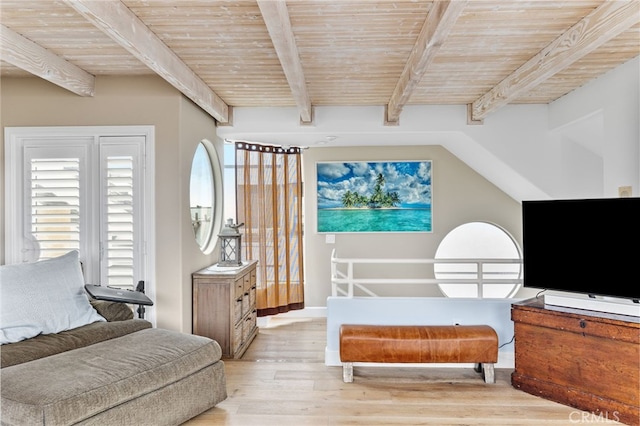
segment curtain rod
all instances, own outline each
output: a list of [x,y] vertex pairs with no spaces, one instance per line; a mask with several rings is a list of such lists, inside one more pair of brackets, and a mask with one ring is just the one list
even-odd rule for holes
[[300,150],[305,150],[310,147],[304,146],[284,145],[269,143],[259,142],[255,142],[244,140],[236,140],[225,138],[223,142],[229,144],[242,143],[252,145],[268,146],[276,148],[280,148],[284,150],[288,150],[291,148],[296,148]]

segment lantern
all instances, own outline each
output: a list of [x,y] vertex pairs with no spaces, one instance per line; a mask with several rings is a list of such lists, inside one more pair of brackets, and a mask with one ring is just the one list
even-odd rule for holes
[[244,223],[238,224],[233,224],[233,219],[228,219],[221,232],[218,236],[221,240],[220,251],[220,259],[218,265],[223,267],[234,266],[242,266],[241,253],[241,235],[237,229],[245,224]]

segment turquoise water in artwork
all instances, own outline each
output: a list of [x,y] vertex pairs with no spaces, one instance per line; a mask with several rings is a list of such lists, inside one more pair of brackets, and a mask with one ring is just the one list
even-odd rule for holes
[[338,233],[343,232],[430,232],[432,228],[432,213],[430,208],[421,208],[415,209],[405,208],[397,209],[318,209],[318,232]]

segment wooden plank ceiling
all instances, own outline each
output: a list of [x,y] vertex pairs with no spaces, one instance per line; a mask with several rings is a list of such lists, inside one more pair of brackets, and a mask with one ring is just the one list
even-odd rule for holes
[[490,114],[508,103],[549,103],[640,54],[640,0],[456,0],[452,1],[386,0],[58,0],[0,0],[0,77],[38,75],[81,96],[92,96],[95,76],[158,74],[219,121],[230,124],[232,107],[298,106],[302,125],[313,123],[313,106],[385,106],[385,124],[398,124],[404,105],[468,105],[468,122],[479,123]]

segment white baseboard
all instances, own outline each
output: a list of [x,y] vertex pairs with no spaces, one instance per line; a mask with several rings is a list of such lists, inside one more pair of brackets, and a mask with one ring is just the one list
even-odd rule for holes
[[326,307],[306,307],[300,310],[293,310],[285,313],[277,314],[277,317],[306,318],[319,318],[327,316],[327,311]]

